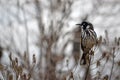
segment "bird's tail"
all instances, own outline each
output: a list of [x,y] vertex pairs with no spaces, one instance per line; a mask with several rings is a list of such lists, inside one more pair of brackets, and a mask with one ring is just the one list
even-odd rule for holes
[[83,54],[80,61],[80,65],[86,65],[88,61],[89,57],[90,56],[86,54],[88,53],[83,53]]

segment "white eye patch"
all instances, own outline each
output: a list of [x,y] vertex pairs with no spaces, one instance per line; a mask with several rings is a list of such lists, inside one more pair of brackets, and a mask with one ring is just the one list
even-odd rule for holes
[[87,29],[91,28],[90,27],[89,24],[86,28]]

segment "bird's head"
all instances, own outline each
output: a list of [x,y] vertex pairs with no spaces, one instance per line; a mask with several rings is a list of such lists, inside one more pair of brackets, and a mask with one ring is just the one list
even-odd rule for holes
[[80,29],[82,27],[83,30],[91,29],[94,30],[93,27],[93,25],[91,23],[84,21],[80,24],[75,24],[78,25],[79,25]]

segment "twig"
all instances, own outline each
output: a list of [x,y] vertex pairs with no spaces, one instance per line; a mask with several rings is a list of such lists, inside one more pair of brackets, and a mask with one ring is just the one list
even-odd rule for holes
[[114,66],[114,58],[115,48],[113,48],[113,53],[112,58],[113,58],[111,71],[109,80],[111,80],[113,70]]
[[89,66],[88,64],[87,70],[85,74],[85,79],[83,80],[87,80],[87,77],[89,72],[91,60],[91,56],[89,60]]

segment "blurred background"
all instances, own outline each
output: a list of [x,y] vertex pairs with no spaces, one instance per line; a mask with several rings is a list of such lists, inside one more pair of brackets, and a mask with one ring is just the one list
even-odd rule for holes
[[[84,80],[87,74],[87,80],[120,80],[120,48],[120,37],[119,39],[120,34],[119,29],[120,31],[120,23],[119,19],[120,15],[120,1],[118,0],[62,0],[0,0],[0,80]],[[98,45],[95,47],[94,54],[92,58],[88,73],[86,73],[87,68],[79,64],[79,61],[82,54],[80,47],[80,32],[73,31],[79,26],[74,25],[83,21],[84,19],[92,23],[97,34],[99,41]]]

